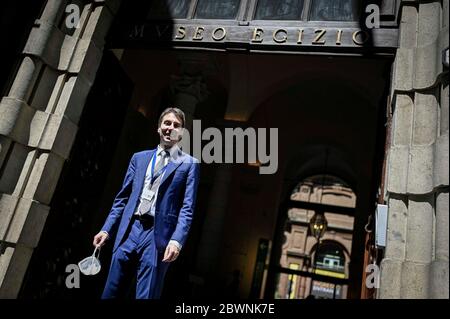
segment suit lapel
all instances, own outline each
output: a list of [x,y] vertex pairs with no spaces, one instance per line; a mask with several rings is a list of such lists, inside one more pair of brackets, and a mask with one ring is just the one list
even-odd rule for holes
[[152,150],[148,153],[148,156],[143,156],[141,160],[139,162],[138,160],[137,175],[137,180],[140,184],[139,183],[140,188],[138,193],[140,194],[142,192],[143,184],[144,186],[146,172],[148,168],[150,161],[153,156],[156,149]]
[[176,159],[174,159],[174,161],[169,162],[167,166],[166,170],[163,175],[163,177],[160,184],[163,184],[169,175],[170,176],[179,166],[184,160],[184,156],[180,149],[178,152]]

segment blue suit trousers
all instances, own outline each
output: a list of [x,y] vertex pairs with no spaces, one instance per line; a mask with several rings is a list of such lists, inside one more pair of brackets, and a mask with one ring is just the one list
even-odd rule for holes
[[112,256],[110,270],[102,296],[102,299],[120,298],[125,296],[133,276],[137,276],[136,281],[136,299],[159,299],[162,291],[164,278],[170,263],[161,262],[157,252],[153,234],[153,225],[133,217],[130,223],[129,232],[122,244],[121,243]]

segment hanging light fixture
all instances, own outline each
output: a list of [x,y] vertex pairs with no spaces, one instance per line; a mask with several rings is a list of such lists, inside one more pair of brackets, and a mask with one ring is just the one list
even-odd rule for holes
[[310,223],[310,230],[312,235],[318,240],[323,237],[327,229],[328,223],[326,218],[323,212],[315,212],[314,216],[311,218]]
[[[325,233],[327,229],[328,223],[323,211],[316,210],[314,215],[310,221],[310,229],[311,233],[318,241],[319,244],[321,239]],[[325,154],[324,173],[322,177],[321,186],[320,200],[320,204],[322,204],[323,194],[323,189],[325,185],[325,180],[328,168],[328,164],[329,150],[330,149],[326,148]]]

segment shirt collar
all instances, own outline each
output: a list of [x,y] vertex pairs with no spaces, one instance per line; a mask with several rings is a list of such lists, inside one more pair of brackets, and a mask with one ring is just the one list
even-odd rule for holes
[[[175,159],[178,157],[180,149],[178,145],[176,143],[175,145],[168,149],[170,156],[171,159]],[[156,156],[159,156],[162,151],[164,148],[160,145],[158,145],[157,148],[156,152]]]

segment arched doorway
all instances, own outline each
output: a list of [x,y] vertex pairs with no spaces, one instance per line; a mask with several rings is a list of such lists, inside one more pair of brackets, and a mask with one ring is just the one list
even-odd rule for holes
[[[327,277],[344,279],[348,277],[348,266],[350,262],[350,256],[346,251],[346,250],[338,241],[330,240],[326,240],[315,246],[315,248],[309,253],[313,256],[314,274],[323,275]],[[318,280],[314,280],[309,294],[315,298],[336,299],[345,299],[347,295],[347,289],[346,285],[342,285],[332,282]]]
[[[323,174],[311,176],[298,183],[291,193],[287,205],[287,212],[280,218],[284,219],[283,236],[283,241],[281,245],[274,248],[280,250],[279,266],[277,266],[274,274],[276,283],[273,297],[279,299],[329,298],[334,299],[346,299],[347,291],[354,219],[353,214],[356,203],[356,196],[353,190],[344,181],[337,177]],[[323,213],[327,221],[326,230],[320,238],[313,237],[310,224],[315,213]]]

